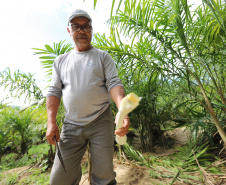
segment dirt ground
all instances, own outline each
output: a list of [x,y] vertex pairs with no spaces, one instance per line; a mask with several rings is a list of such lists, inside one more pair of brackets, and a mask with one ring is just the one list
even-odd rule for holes
[[[117,175],[116,178],[118,185],[156,185],[160,183],[155,183],[154,181],[158,180],[156,179],[152,179],[149,177],[149,173],[147,169],[140,167],[131,165],[131,166],[123,164],[115,164],[115,169],[114,169]],[[82,179],[79,185],[89,185],[88,176],[88,174],[84,174],[82,177]]]
[[[166,185],[171,183],[172,179],[173,178],[152,178],[151,179],[149,170],[147,168],[136,165],[128,161],[122,163],[119,159],[114,159],[114,169],[117,175],[116,174],[116,179],[118,183],[118,185]],[[142,155],[166,156],[173,154],[176,150],[175,148],[186,144],[189,140],[189,131],[188,131],[183,128],[178,128],[171,131],[167,131],[167,135],[174,139],[174,144],[173,148],[169,149],[167,149],[157,146],[154,147],[154,153],[148,153]],[[24,176],[29,176],[28,166],[24,166],[26,167],[16,168],[3,173],[18,173],[18,174],[24,171],[28,171],[26,172],[21,174],[21,175],[20,179],[27,178]],[[89,185],[88,177],[88,173],[87,173],[82,176],[82,177],[81,181],[79,185]],[[172,184],[175,185],[180,185],[187,184],[189,183],[180,182],[176,182]],[[221,185],[226,185],[226,176],[225,178],[225,183],[222,181]],[[87,161],[87,155],[85,155],[83,159]],[[194,176],[199,175],[201,174],[194,174]],[[1,181],[0,184],[1,185]]]

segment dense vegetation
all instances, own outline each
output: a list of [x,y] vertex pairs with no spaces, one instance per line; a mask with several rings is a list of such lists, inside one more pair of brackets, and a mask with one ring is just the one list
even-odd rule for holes
[[[226,91],[226,47],[225,43],[226,37],[226,5],[223,1],[203,0],[203,4],[192,11],[192,6],[188,5],[186,0],[139,0],[125,0],[116,5],[114,0],[112,4],[112,14],[108,22],[111,32],[110,38],[96,33],[92,44],[96,47],[108,51],[114,59],[127,93],[132,91],[143,97],[140,105],[130,114],[131,122],[130,134],[134,136],[128,141],[132,146],[134,137],[140,142],[139,152],[134,150],[129,145],[123,148],[128,158],[135,159],[141,164],[150,168],[160,161],[154,157],[146,159],[140,152],[147,152],[154,151],[154,146],[158,145],[170,148],[173,144],[173,138],[168,138],[164,133],[169,130],[179,127],[185,127],[191,130],[191,141],[186,147],[181,149],[176,158],[178,160],[166,159],[162,160],[161,164],[170,167],[175,173],[171,174],[172,183],[183,173],[199,169],[195,159],[195,153],[201,165],[208,166],[212,162],[226,156],[226,99],[225,95]],[[1,104],[0,111],[0,162],[2,155],[4,159],[0,169],[5,170],[15,167],[38,162],[43,165],[43,172],[52,164],[54,150],[45,142],[46,117],[45,100],[41,90],[37,85],[31,74],[25,74],[17,70],[13,75],[8,68],[0,73],[1,80],[0,85],[8,88],[13,96],[26,95],[26,99],[35,102],[23,110],[18,107],[14,107]],[[35,54],[40,55],[41,63],[46,71],[47,77],[51,77],[52,64],[56,56],[67,52],[72,49],[72,45],[61,42],[52,45],[45,45],[45,49],[34,48]],[[63,105],[61,106],[57,119],[57,123],[61,127],[64,117]],[[8,162],[7,155],[11,155],[19,162],[14,165]],[[219,168],[206,168],[212,173],[219,173]],[[113,114],[118,111],[112,102]],[[113,13],[114,7],[118,7],[114,15]],[[158,177],[157,169],[154,176]],[[32,157],[36,151],[36,158]],[[93,0],[95,6],[97,1]]]

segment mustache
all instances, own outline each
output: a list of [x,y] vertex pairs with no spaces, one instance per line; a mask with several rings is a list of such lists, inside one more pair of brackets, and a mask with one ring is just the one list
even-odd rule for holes
[[79,34],[79,36],[78,34],[76,38],[79,39],[87,39],[88,37],[87,36],[83,34]]

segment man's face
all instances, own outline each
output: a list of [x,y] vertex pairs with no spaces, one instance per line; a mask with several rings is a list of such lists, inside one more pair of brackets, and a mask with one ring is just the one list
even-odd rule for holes
[[67,29],[75,44],[75,49],[77,49],[79,51],[85,51],[91,48],[92,31],[92,27],[91,27],[89,19],[88,19],[84,17],[75,17],[77,18],[72,19]]

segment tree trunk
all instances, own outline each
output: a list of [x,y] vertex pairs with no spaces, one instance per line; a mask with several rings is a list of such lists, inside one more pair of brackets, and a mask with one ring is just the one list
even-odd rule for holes
[[219,133],[219,134],[221,137],[224,144],[223,143],[225,150],[226,148],[226,133],[220,123],[216,116],[216,115],[213,109],[212,110],[212,106],[210,110],[208,110],[208,111],[211,116],[213,119],[215,125]]
[[21,154],[24,154],[26,151],[26,141],[23,141],[22,139],[21,146]]

